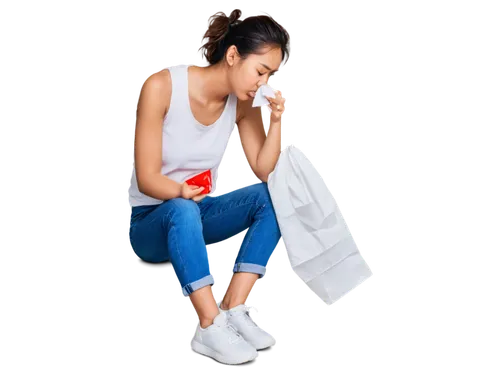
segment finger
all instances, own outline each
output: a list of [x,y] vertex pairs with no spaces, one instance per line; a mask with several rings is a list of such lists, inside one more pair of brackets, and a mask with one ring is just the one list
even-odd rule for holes
[[193,190],[192,192],[191,190],[190,197],[191,198],[198,196],[200,194],[201,190]]
[[208,195],[206,194],[199,194],[201,195],[196,195],[192,197],[190,197],[194,200],[199,200],[205,197],[206,196]]
[[278,101],[274,98],[267,96],[264,97],[271,103],[274,103]]
[[269,101],[274,103],[278,103],[282,101],[282,98],[277,96],[273,97],[275,98],[271,97],[267,97]]
[[206,187],[201,187],[197,189],[191,191],[192,196],[195,196],[201,193],[205,188]]
[[284,107],[283,102],[277,102],[279,103],[274,102],[270,104],[272,109],[276,109],[276,110],[280,111],[284,110]]
[[282,95],[281,91],[277,90],[275,90],[274,93],[275,99],[279,99],[277,100],[281,99]]
[[284,100],[283,98],[277,98],[265,97],[269,100],[270,104],[279,105],[283,108]]
[[268,105],[272,108],[271,109],[279,111],[283,110],[283,108],[284,108],[282,103],[280,102],[273,102],[275,103],[271,103]]

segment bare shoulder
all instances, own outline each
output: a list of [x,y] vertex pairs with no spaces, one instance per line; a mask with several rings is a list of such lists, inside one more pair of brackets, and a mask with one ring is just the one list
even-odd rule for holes
[[170,71],[168,69],[164,69],[151,75],[145,81],[141,90],[141,99],[149,103],[153,103],[157,109],[160,107],[164,117],[168,111],[172,93],[172,87]]

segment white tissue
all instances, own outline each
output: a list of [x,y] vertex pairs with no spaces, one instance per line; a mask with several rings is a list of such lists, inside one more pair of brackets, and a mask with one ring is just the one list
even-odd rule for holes
[[270,104],[270,103],[265,97],[265,96],[269,96],[270,97],[275,98],[275,90],[270,86],[266,84],[264,84],[260,86],[256,92],[255,98],[254,98],[252,106],[254,107],[266,105]]

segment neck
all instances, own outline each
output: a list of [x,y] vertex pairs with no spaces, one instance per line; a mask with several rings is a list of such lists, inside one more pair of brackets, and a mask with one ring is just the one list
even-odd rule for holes
[[204,67],[196,67],[197,71],[197,78],[192,82],[196,85],[198,93],[203,93],[202,100],[206,102],[205,104],[212,103],[225,102],[227,95],[230,95],[231,90],[227,76],[227,70],[225,66],[221,64],[215,64],[215,65]]

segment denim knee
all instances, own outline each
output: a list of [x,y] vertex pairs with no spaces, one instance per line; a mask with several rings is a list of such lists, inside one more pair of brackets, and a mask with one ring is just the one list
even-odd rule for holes
[[272,200],[269,191],[267,182],[262,182],[256,184],[252,186],[255,190],[255,194],[256,193],[258,197],[257,202],[258,204],[272,207]]
[[[200,217],[200,211],[198,206],[194,200],[190,199],[186,199],[181,197],[177,197],[168,200],[161,204],[168,207],[167,213],[163,218],[167,220],[166,224],[192,224],[196,222],[201,222]],[[199,220],[192,220],[197,219]]]
[[188,233],[195,231],[202,233],[202,227],[199,209],[194,201],[181,198],[175,198],[166,201],[155,207],[138,207],[139,210],[136,209],[129,228],[128,240],[131,251],[138,257],[146,261],[155,263],[157,262],[170,261],[171,252],[170,245],[178,243],[175,236],[168,236],[174,226],[182,231]]
[[253,193],[257,194],[259,199],[257,200],[260,202],[264,201],[265,202],[271,202],[271,199],[269,191],[267,182],[261,182],[250,186],[250,189],[251,187]]

